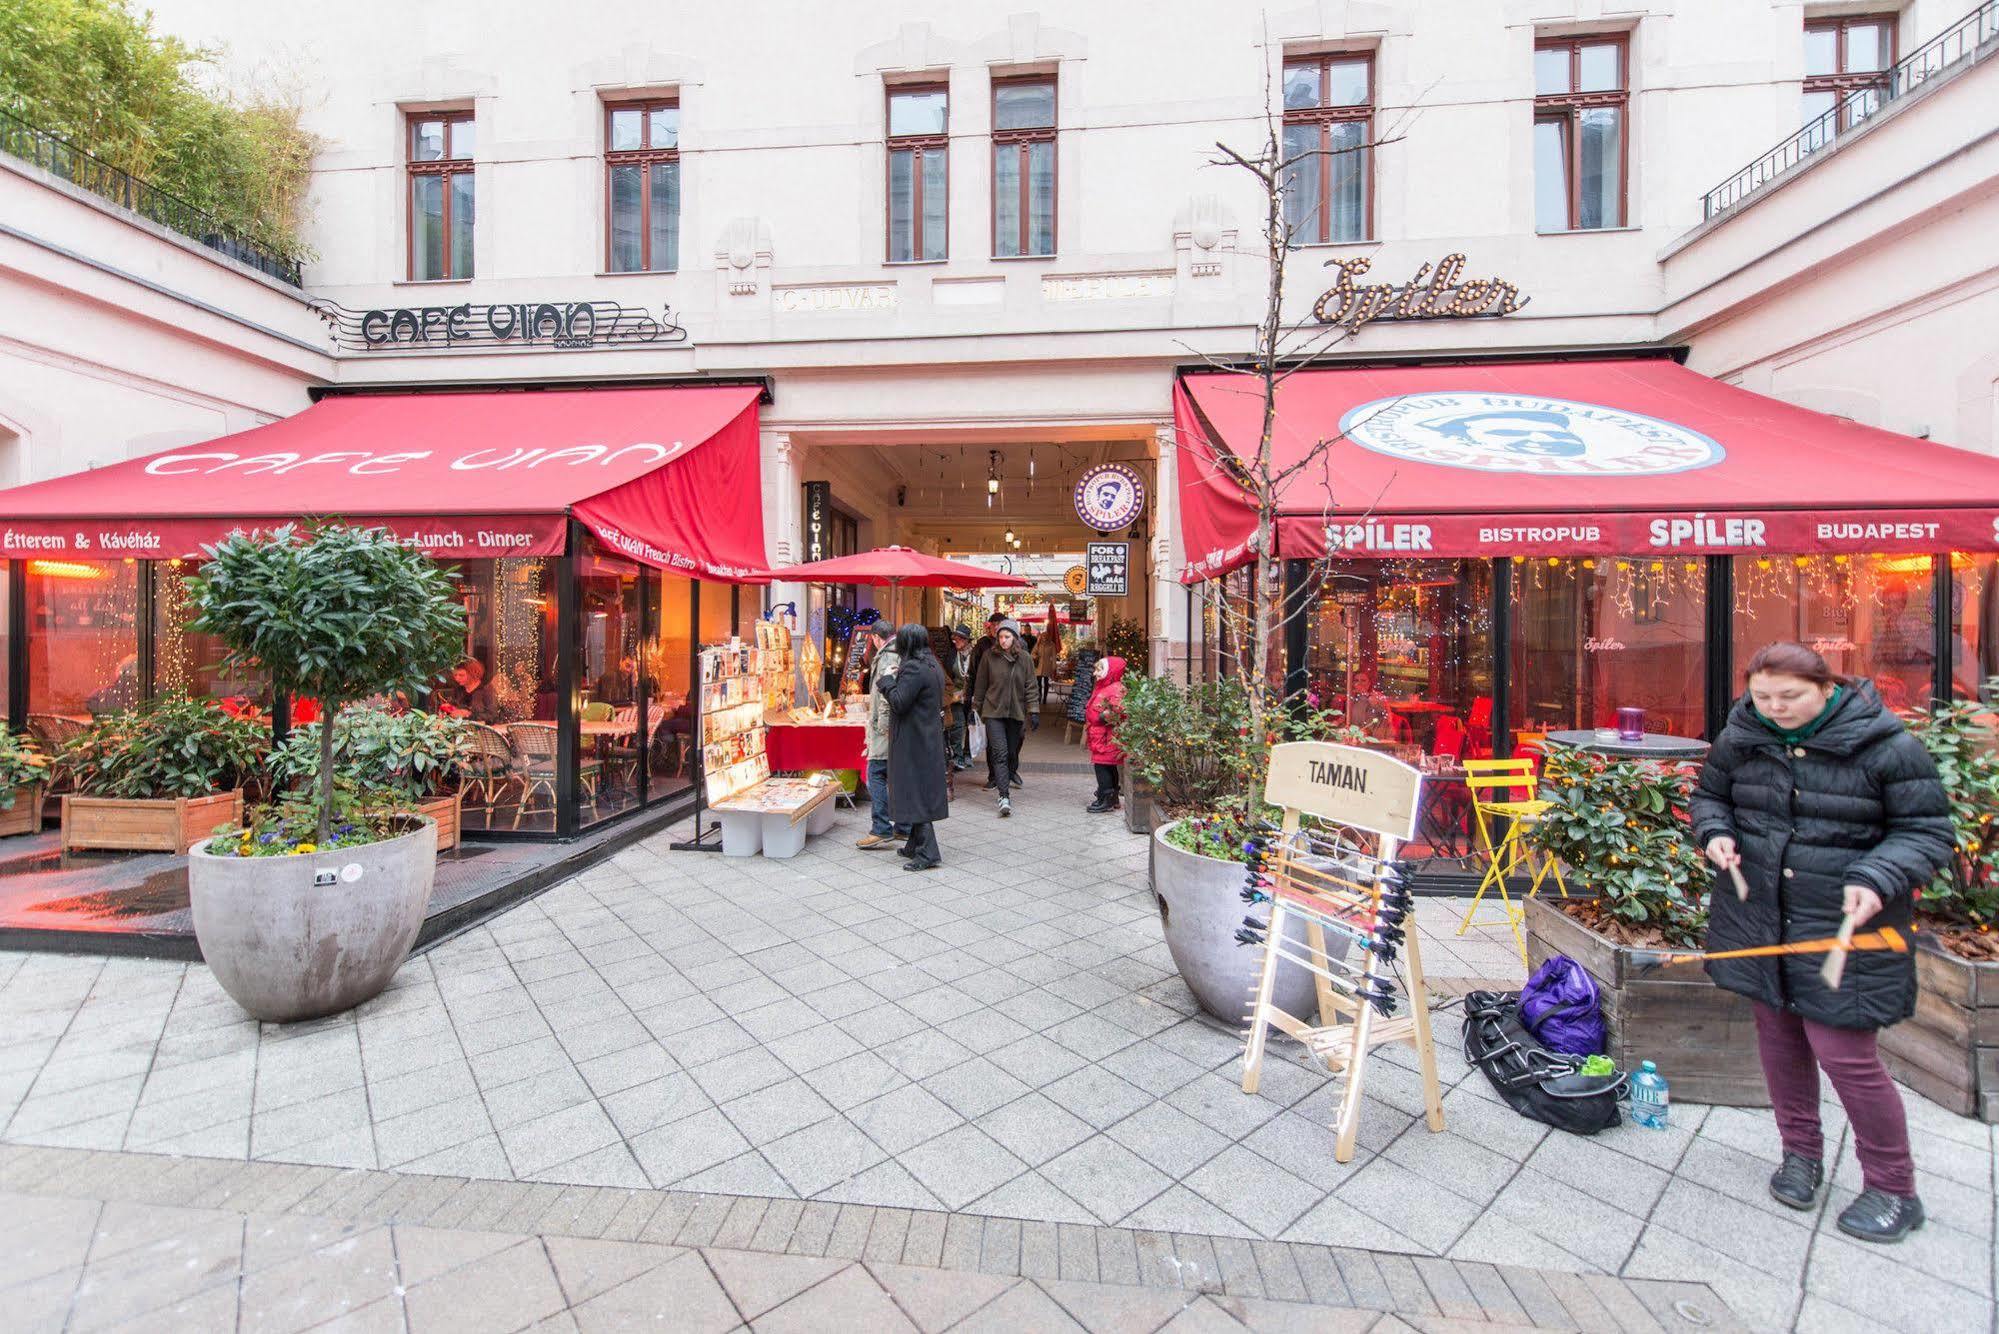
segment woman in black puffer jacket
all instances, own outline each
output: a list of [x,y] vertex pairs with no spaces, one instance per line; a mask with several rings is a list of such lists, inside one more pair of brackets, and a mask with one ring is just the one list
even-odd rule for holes
[[[1778,643],[1760,650],[1748,665],[1748,693],[1737,701],[1700,777],[1691,804],[1695,838],[1718,867],[1739,866],[1750,889],[1745,901],[1724,878],[1712,893],[1707,948],[1717,952],[1832,937],[1849,911],[1858,925],[1909,928],[1915,894],[1948,862],[1953,844],[1947,799],[1926,750],[1883,705],[1871,682],[1840,682],[1817,653],[1797,643]],[[1837,992],[1821,981],[1822,954],[1802,954],[1712,961],[1706,968],[1717,985],[1754,1001],[1760,1054],[1783,1144],[1783,1164],[1770,1180],[1771,1195],[1791,1208],[1815,1208],[1823,1177],[1818,1069],[1825,1069],[1853,1126],[1865,1189],[1837,1220],[1842,1231],[1865,1241],[1896,1242],[1923,1222],[1901,1099],[1875,1048],[1876,1031],[1914,1013],[1916,985],[1912,958],[1904,952],[1854,952]]]

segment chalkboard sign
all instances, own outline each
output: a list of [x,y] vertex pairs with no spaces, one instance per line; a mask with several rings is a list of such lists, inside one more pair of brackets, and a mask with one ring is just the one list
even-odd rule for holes
[[1075,673],[1067,703],[1066,716],[1070,722],[1087,723],[1086,711],[1088,700],[1093,690],[1096,665],[1100,655],[1097,649],[1088,648],[1077,651],[1073,656]]

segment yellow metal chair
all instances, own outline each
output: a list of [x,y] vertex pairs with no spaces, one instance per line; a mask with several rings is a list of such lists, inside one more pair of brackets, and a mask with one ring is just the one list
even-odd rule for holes
[[[1512,759],[1470,759],[1463,761],[1479,839],[1488,863],[1471,905],[1457,931],[1461,936],[1468,928],[1504,925],[1513,932],[1525,966],[1527,955],[1521,927],[1525,907],[1514,903],[1507,879],[1525,866],[1533,873],[1524,899],[1533,897],[1550,875],[1563,898],[1569,897],[1560,867],[1554,858],[1534,848],[1524,836],[1552,803],[1533,797],[1536,784],[1535,761],[1524,757]],[[1496,889],[1503,908],[1499,919],[1478,920],[1479,909],[1488,891]],[[1515,792],[1526,792],[1526,797],[1515,799]]]

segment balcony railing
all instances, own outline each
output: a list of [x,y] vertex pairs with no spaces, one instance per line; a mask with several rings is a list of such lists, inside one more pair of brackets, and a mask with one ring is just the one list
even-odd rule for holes
[[255,242],[207,212],[109,164],[61,138],[0,110],[0,151],[22,159],[85,190],[121,206],[278,281],[295,287],[302,286],[301,261]]
[[1999,36],[1999,0],[1987,0],[1943,32],[1882,74],[1880,82],[1853,90],[1831,109],[1703,195],[1703,219],[1712,219],[1727,211],[1833,142],[1844,127],[1848,132],[1868,118],[1947,71],[1989,53]]

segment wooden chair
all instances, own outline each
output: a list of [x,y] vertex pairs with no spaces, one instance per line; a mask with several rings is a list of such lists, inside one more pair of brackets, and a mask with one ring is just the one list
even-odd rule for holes
[[[1568,897],[1560,866],[1554,858],[1534,848],[1525,836],[1552,803],[1535,796],[1536,770],[1534,759],[1523,757],[1507,760],[1467,759],[1465,784],[1470,794],[1478,839],[1488,865],[1457,933],[1461,936],[1468,928],[1504,925],[1513,932],[1524,966],[1528,959],[1521,927],[1525,908],[1512,902],[1508,878],[1524,867],[1533,872],[1526,898],[1532,898],[1551,874],[1562,897]],[[1502,916],[1496,920],[1476,920],[1486,892],[1496,889],[1502,906]]]
[[[518,829],[522,817],[529,813],[555,815],[558,768],[557,729],[554,723],[536,721],[515,723],[509,729],[516,757],[515,772],[521,784],[521,799],[516,811],[513,828]],[[602,763],[595,760],[583,760],[579,766],[578,781],[579,791],[593,818],[597,815],[597,789],[602,773]],[[545,811],[529,811],[534,795],[538,791],[547,793],[548,803]]]
[[517,756],[506,735],[486,724],[474,722],[467,724],[471,747],[462,768],[463,780],[461,791],[468,798],[478,798],[468,804],[486,813],[489,828],[493,809],[500,803],[495,799],[515,786],[517,781]]
[[79,719],[52,713],[30,713],[26,720],[27,733],[44,754],[52,758],[69,742],[82,732],[88,724]]

